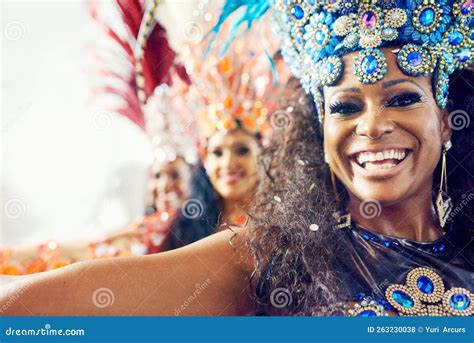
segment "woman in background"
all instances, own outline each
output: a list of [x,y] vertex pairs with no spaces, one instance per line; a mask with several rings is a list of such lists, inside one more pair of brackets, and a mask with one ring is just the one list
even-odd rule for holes
[[[284,90],[284,85],[289,76],[289,72],[280,55],[275,55],[276,69],[272,72],[268,67],[268,57],[262,49],[255,49],[260,43],[259,39],[237,39],[225,57],[221,57],[212,49],[203,60],[205,41],[198,45],[187,46],[183,54],[186,58],[185,65],[191,80],[189,108],[198,118],[200,163],[193,176],[189,210],[194,209],[198,215],[194,216],[186,215],[186,206],[172,231],[169,241],[169,248],[173,249],[190,243],[229,226],[244,226],[248,219],[248,212],[255,195],[255,191],[262,176],[259,164],[259,155],[267,143],[273,129],[280,129],[271,116]],[[224,43],[215,40],[213,47]]]

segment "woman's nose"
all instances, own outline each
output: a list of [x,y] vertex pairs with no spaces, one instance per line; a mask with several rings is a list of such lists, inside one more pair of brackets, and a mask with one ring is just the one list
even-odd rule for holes
[[169,191],[172,186],[173,183],[171,178],[169,176],[165,175],[161,176],[157,183],[157,187],[159,191],[165,192]]
[[385,106],[381,105],[382,106],[371,105],[373,106],[368,106],[366,111],[358,117],[358,121],[355,132],[358,136],[362,136],[371,139],[379,139],[385,134],[392,132],[394,129],[394,123],[389,117]]
[[236,158],[235,154],[230,151],[226,151],[222,157],[220,166],[223,168],[229,168],[234,166],[236,159]]

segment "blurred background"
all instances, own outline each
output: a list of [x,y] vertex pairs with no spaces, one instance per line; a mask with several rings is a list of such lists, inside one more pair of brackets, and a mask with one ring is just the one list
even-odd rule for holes
[[[258,157],[273,130],[271,116],[283,94],[289,74],[278,51],[278,43],[270,32],[270,26],[263,21],[254,35],[246,35],[247,29],[232,31],[232,26],[227,24],[212,33],[224,1],[194,0],[83,0],[79,1],[5,1],[1,3],[2,108],[1,113],[2,168],[0,260],[0,274],[21,275],[55,269],[83,260],[121,256],[138,256],[172,250],[197,241],[229,226],[246,226],[249,209],[260,177]],[[233,31],[233,44],[223,51]]]
[[29,244],[50,239],[63,240],[74,240],[101,234],[126,224],[133,218],[143,213],[145,198],[146,167],[151,163],[151,153],[146,135],[128,119],[108,112],[94,105],[90,98],[90,50],[96,28],[88,16],[84,2],[7,1],[2,3],[3,29],[2,137],[3,147],[2,207],[2,243],[7,244]]
[[[100,237],[123,226],[144,213],[147,197],[147,171],[153,159],[149,139],[139,127],[126,117],[109,112],[91,99],[94,68],[91,51],[98,42],[98,28],[88,15],[86,1],[1,1],[2,39],[2,119],[1,123],[2,147],[2,216],[1,245],[28,245],[47,240],[71,241]],[[174,47],[178,47],[183,39],[194,39],[202,34],[202,29],[191,20],[198,1],[165,1],[160,9],[160,17]],[[110,20],[120,20],[111,7]],[[112,1],[100,1],[101,6],[109,6]]]

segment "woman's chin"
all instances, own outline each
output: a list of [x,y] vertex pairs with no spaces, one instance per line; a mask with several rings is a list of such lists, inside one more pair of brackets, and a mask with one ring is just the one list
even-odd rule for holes
[[365,188],[356,189],[354,194],[357,198],[361,200],[361,207],[364,204],[374,203],[380,206],[389,206],[397,203],[401,201],[405,198],[404,194],[406,194],[400,186],[394,185],[392,187],[388,187],[374,186],[370,188],[364,187]]
[[218,189],[220,195],[226,200],[238,201],[243,199],[249,192],[250,188],[243,185],[239,185],[231,186],[226,185],[225,187],[220,187],[219,191]]

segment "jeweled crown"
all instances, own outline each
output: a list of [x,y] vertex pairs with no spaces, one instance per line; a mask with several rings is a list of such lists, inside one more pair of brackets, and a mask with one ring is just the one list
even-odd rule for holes
[[333,85],[342,77],[344,68],[343,56],[349,53],[358,51],[354,64],[354,73],[359,81],[365,83],[373,83],[383,78],[387,70],[386,56],[380,49],[384,47],[396,47],[397,61],[399,68],[406,74],[411,76],[428,75],[433,72],[433,90],[438,105],[442,108],[446,106],[448,94],[449,76],[456,70],[464,69],[472,63],[473,55],[473,44],[474,8],[472,0],[332,0],[319,1],[313,0],[276,0],[271,3],[273,7],[275,28],[282,41],[282,54],[292,70],[293,74],[300,79],[304,88],[317,97],[320,86]]
[[[278,50],[278,41],[271,33],[268,27],[262,26],[262,30],[257,30],[255,37],[250,35],[243,38],[237,37],[222,56],[219,49],[224,43],[221,36],[210,43],[206,40],[188,47],[182,55],[186,56],[184,63],[192,81],[192,86],[195,96],[195,111],[199,118],[199,124],[202,138],[207,139],[216,132],[227,133],[239,128],[257,136],[263,136],[269,128],[269,117],[275,108],[280,95],[284,90],[285,83],[291,74],[281,59],[281,68],[274,68],[273,73],[269,66],[270,56]],[[265,40],[265,46],[261,45]],[[278,78],[281,82],[276,82]]]

